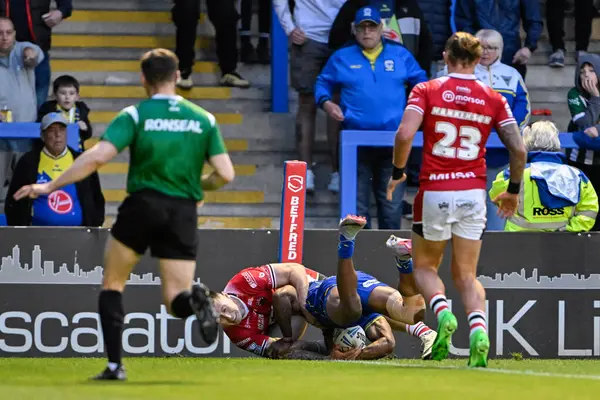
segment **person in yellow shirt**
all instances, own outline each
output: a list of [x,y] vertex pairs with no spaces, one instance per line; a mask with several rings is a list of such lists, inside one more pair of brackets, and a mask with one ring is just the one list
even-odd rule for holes
[[17,164],[7,195],[5,205],[5,212],[8,226],[86,226],[97,227],[103,224],[105,216],[105,202],[101,189],[98,174],[94,173],[80,182],[66,186],[47,195],[42,195],[32,200],[28,198],[17,201],[12,197],[21,186],[36,183],[43,183],[55,180],[67,170],[81,153],[67,146],[67,128],[68,122],[62,112],[52,112],[43,117],[41,124],[41,140],[34,144],[33,149],[24,155]]
[[[506,221],[505,231],[541,231],[546,232],[557,231],[580,232],[589,231],[594,225],[599,208],[597,193],[587,176],[578,169],[567,165],[566,158],[561,151],[558,128],[550,121],[539,121],[523,130],[523,138],[528,151],[528,161],[523,177],[517,213]],[[491,200],[505,191],[509,183],[509,170],[507,169],[498,174],[489,193]]]

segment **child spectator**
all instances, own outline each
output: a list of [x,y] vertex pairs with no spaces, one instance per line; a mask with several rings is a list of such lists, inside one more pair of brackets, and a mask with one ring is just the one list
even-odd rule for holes
[[[572,117],[567,130],[573,133],[573,138],[579,147],[578,149],[571,149],[566,152],[570,165],[579,169],[587,176],[596,190],[600,189],[600,141],[599,137],[600,123],[600,86],[598,76],[600,69],[600,56],[593,54],[584,54],[579,57],[578,64],[575,74],[575,86],[568,93],[568,106]],[[600,218],[597,218],[591,231],[600,231]]]
[[84,150],[84,141],[92,137],[92,127],[89,118],[89,114],[90,110],[84,102],[80,101],[79,92],[80,84],[74,77],[67,75],[61,75],[53,83],[53,92],[55,100],[51,100],[44,103],[39,109],[38,114],[37,122],[41,122],[42,119],[46,114],[56,112],[62,112],[66,119],[70,123],[75,123],[79,124],[80,134],[79,152]]

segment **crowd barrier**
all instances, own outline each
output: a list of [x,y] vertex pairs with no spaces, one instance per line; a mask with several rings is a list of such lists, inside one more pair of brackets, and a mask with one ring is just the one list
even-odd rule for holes
[[[357,157],[358,147],[393,147],[396,131],[361,131],[343,130],[340,135],[340,171],[344,171],[341,175],[340,216],[342,218],[349,214],[356,214],[357,184]],[[577,148],[571,133],[560,133],[560,139],[562,148]],[[494,131],[490,136],[485,148],[505,148],[497,134]],[[414,139],[413,144],[414,149],[423,147],[423,139],[422,132],[417,132]]]
[[[493,232],[485,236],[478,277],[487,290],[487,309],[491,342],[490,357],[510,357],[512,353],[520,353],[527,358],[600,357],[600,274],[597,267],[600,263],[600,235],[559,233],[551,234]],[[97,313],[97,298],[103,271],[102,255],[108,231],[104,229],[58,228],[0,228],[0,293],[0,356],[21,357],[103,357],[103,344]],[[131,277],[123,298],[126,312],[123,346],[127,356],[162,356],[177,354],[188,356],[243,357],[250,354],[239,350],[222,332],[214,345],[206,346],[196,332],[194,318],[179,322],[168,316],[161,299],[156,261],[144,257]],[[245,267],[275,262],[278,254],[279,235],[277,230],[199,230],[198,276],[213,289],[222,289],[231,277]],[[398,279],[396,265],[384,245],[391,231],[366,231],[359,234],[354,257],[356,268],[367,272],[394,287]],[[333,230],[307,230],[304,239],[304,265],[331,276],[336,270],[338,233]],[[469,329],[459,298],[450,281],[449,265],[447,256],[440,271],[447,285],[450,302],[459,319],[459,328],[453,339],[452,355],[467,355]],[[396,334],[396,354],[400,357],[418,357],[420,341],[405,334]],[[305,338],[311,340],[321,338],[318,330],[310,327]],[[429,311],[425,322],[436,327],[434,315]],[[407,238],[409,231],[393,232]]]

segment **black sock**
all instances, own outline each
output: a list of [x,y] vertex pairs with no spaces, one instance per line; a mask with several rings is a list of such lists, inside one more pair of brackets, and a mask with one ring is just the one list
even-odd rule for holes
[[194,312],[190,304],[190,299],[191,295],[189,291],[183,291],[175,297],[171,304],[171,309],[172,313],[175,317],[183,319],[188,317],[194,314]]
[[122,301],[122,293],[117,291],[109,290],[104,290],[100,293],[99,300],[99,312],[103,334],[108,361],[116,364],[121,365],[122,337],[122,332],[124,321],[124,313]]

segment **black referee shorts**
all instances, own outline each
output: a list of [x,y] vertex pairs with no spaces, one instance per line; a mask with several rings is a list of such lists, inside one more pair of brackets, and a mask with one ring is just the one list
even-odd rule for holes
[[149,246],[152,257],[164,259],[195,260],[198,240],[196,202],[192,200],[172,197],[156,191],[147,189],[129,195],[119,207],[116,221],[111,230],[112,236],[119,241],[139,254],[144,254]]

